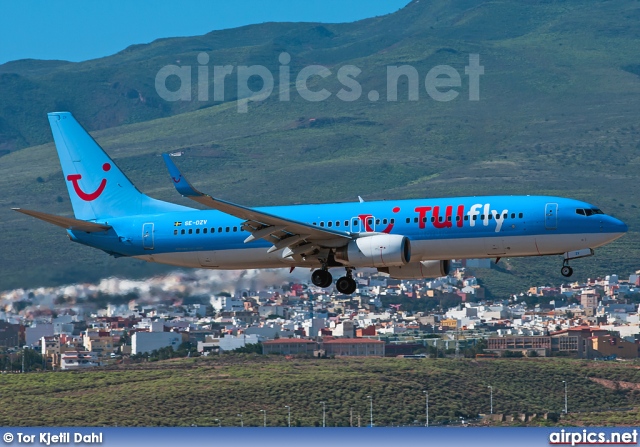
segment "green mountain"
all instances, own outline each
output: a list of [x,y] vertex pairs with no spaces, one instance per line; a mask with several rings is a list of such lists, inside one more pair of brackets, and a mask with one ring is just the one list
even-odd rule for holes
[[[70,243],[58,229],[8,210],[16,206],[69,215],[71,210],[46,119],[46,112],[65,109],[75,114],[143,192],[159,198],[185,203],[173,190],[158,154],[165,151],[184,150],[179,165],[202,190],[246,205],[352,200],[359,194],[367,199],[496,194],[555,194],[589,201],[630,224],[630,234],[598,252],[596,257],[575,262],[576,279],[610,273],[627,274],[638,268],[640,251],[637,210],[640,127],[637,116],[640,93],[640,26],[640,2],[628,0],[597,2],[582,0],[530,2],[416,0],[394,14],[349,24],[267,23],[187,38],[166,39],[129,48],[111,57],[79,63],[55,61],[18,61],[0,65],[0,151],[0,220],[3,224],[2,243],[8,249],[0,259],[0,289],[88,280],[114,274],[141,275],[164,271],[163,267],[127,260],[114,260],[97,251]],[[562,282],[559,259],[503,259],[501,269],[478,273],[492,293],[498,296],[537,284]],[[331,76],[310,78],[309,89],[331,91],[331,98],[317,102],[304,101],[291,83],[290,101],[278,100],[279,55],[289,53],[292,82],[303,67],[317,63],[331,69]],[[274,93],[265,101],[249,103],[247,114],[237,111],[237,66],[258,64],[267,67],[276,80]],[[191,101],[166,102],[155,92],[155,75],[166,64],[192,66]],[[198,101],[197,56],[204,51],[209,55],[209,86],[213,86],[213,65],[231,65],[236,67],[225,83],[224,101]],[[455,100],[435,101],[425,90],[425,76],[437,65],[449,65],[461,75]],[[419,73],[419,100],[409,100],[406,76],[398,81],[398,101],[388,101],[386,67],[409,65]],[[345,87],[337,78],[338,69],[349,64],[358,67],[362,95],[355,101],[342,101],[335,95]],[[478,54],[485,73],[480,76],[479,101],[469,101],[470,78],[464,73],[471,54]],[[250,78],[251,89],[260,89],[261,81]],[[379,101],[368,100],[372,89],[379,94]]]

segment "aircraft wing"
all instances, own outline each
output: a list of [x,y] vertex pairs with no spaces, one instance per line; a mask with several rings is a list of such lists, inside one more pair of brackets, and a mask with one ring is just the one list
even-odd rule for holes
[[307,223],[285,218],[262,211],[214,198],[199,191],[191,185],[178,169],[168,154],[162,154],[175,187],[181,195],[211,208],[244,220],[243,229],[252,234],[245,239],[246,243],[262,238],[274,244],[267,252],[285,249],[284,257],[307,254],[321,247],[338,247],[343,246],[353,239],[353,235],[349,232],[314,226]]
[[83,231],[88,233],[97,232],[103,232],[108,230],[113,227],[108,225],[100,224],[76,219],[53,215],[41,212],[17,208],[12,208],[13,210],[39,219],[66,229]]

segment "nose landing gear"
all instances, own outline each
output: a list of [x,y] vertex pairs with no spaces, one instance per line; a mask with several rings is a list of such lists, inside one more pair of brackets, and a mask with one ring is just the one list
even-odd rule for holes
[[561,275],[565,277],[569,277],[573,275],[573,270],[568,264],[569,260],[587,257],[594,255],[594,250],[590,248],[578,250],[564,253],[563,267],[561,269]]
[[573,269],[568,265],[566,259],[565,262],[562,268],[561,269],[561,275],[565,277],[571,277],[573,273]]

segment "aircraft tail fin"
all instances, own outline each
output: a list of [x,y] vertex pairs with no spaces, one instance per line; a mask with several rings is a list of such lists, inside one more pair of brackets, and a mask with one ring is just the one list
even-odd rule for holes
[[47,114],[76,219],[84,220],[97,220],[128,215],[151,214],[189,209],[182,206],[153,199],[141,193],[88,133],[69,112],[56,112]]

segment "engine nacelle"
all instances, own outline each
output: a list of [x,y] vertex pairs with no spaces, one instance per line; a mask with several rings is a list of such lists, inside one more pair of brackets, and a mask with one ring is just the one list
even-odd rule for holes
[[388,273],[392,279],[415,279],[434,278],[448,275],[450,270],[450,260],[434,261],[425,261],[409,263],[405,265],[385,268],[378,268],[378,271]]
[[406,237],[400,235],[380,234],[356,238],[347,245],[336,250],[335,255],[335,260],[343,264],[354,267],[383,267],[402,266],[410,262],[411,254],[410,240]]

